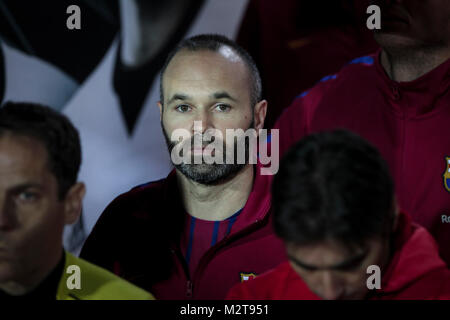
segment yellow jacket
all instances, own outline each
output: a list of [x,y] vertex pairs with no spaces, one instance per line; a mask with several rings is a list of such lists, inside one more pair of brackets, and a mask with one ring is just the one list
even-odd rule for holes
[[[122,279],[110,272],[102,268],[92,264],[80,258],[74,256],[65,251],[65,264],[63,274],[58,285],[57,300],[154,300],[154,297],[149,293]],[[79,281],[75,280],[78,275]]]

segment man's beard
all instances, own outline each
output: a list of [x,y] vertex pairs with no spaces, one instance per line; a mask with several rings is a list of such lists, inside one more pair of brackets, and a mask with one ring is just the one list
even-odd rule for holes
[[[217,185],[229,180],[236,176],[249,162],[250,152],[254,152],[250,148],[249,140],[245,138],[245,159],[244,163],[238,163],[237,158],[238,156],[236,138],[233,143],[234,153],[233,164],[226,164],[227,145],[223,141],[223,159],[222,163],[213,163],[211,164],[205,163],[203,156],[201,156],[202,160],[200,164],[194,164],[194,155],[192,157],[191,163],[174,164],[175,168],[183,174],[187,178],[198,183],[205,185]],[[172,142],[161,122],[164,137],[170,154],[176,145],[182,142]],[[209,145],[212,141],[203,141],[202,147]],[[254,129],[254,122],[253,120],[247,129]],[[193,136],[191,136],[191,151],[193,144]]]

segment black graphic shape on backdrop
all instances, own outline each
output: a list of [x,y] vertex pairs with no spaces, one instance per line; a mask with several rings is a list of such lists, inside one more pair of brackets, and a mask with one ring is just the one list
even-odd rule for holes
[[[97,65],[103,57],[117,33],[119,25],[118,1],[102,0],[50,0],[40,1],[18,0],[1,0],[0,13],[0,36],[10,45],[24,52],[38,57],[58,67],[81,84]],[[69,30],[66,26],[66,21],[68,17],[66,10],[69,5],[78,5],[81,10],[81,30]]]
[[155,78],[159,73],[168,55],[185,35],[190,26],[203,4],[205,0],[190,0],[191,4],[185,13],[179,21],[173,34],[161,47],[155,56],[141,66],[133,68],[125,66],[121,63],[120,54],[120,44],[117,52],[113,83],[114,89],[118,96],[122,113],[124,118],[129,135],[133,134],[137,121],[142,110],[145,99]]

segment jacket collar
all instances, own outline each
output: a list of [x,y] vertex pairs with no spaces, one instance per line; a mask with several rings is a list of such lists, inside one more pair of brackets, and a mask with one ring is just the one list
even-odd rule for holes
[[74,300],[83,300],[83,295],[81,290],[70,290],[67,285],[67,280],[70,275],[66,271],[70,265],[79,265],[78,260],[68,252],[64,251],[65,258],[65,262],[64,269],[59,282],[57,294],[57,300],[65,300],[69,299]]
[[381,63],[381,55],[382,49],[379,49],[375,54],[374,58],[377,75],[377,85],[382,91],[396,112],[400,114],[404,117],[414,117],[424,115],[435,111],[436,107],[436,101],[449,90],[450,84],[450,59],[424,75],[415,80],[408,82],[398,82],[389,78]]
[[394,292],[406,287],[419,279],[419,278],[432,271],[441,268],[445,268],[445,264],[439,256],[437,246],[432,237],[424,228],[413,223],[407,214],[401,213],[399,219],[399,224],[394,236],[394,253],[382,277],[381,291],[379,293],[383,294]]
[[237,233],[248,227],[262,222],[268,220],[271,204],[271,194],[270,189],[273,176],[269,175],[261,175],[262,164],[258,162],[255,166],[255,172],[252,190],[242,211],[232,228],[230,235]]

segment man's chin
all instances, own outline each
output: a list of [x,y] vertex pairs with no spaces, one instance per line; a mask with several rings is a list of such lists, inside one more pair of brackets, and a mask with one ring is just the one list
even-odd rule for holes
[[187,164],[175,165],[176,169],[184,175],[187,179],[203,184],[207,184],[210,182],[214,182],[215,177],[214,172],[214,168],[212,168],[212,165],[201,163],[203,164]]
[[377,31],[374,35],[375,41],[385,50],[389,52],[392,51],[409,49],[413,49],[421,46],[421,44],[415,39],[404,34],[392,31]]
[[209,175],[213,173],[214,171],[213,165],[204,163],[200,163],[202,164],[184,164],[181,166],[177,166],[177,167],[180,171],[189,173],[189,175]]
[[[367,293],[366,292],[360,293],[362,292],[355,292],[351,293],[344,293],[335,299],[332,300],[364,300],[366,296]],[[315,292],[316,295],[322,299],[326,300],[319,294]]]
[[340,299],[343,300],[364,300],[365,298],[365,294],[356,293],[354,294],[346,295],[342,298]]
[[201,164],[187,164],[179,165],[175,166],[177,170],[183,174],[186,178],[195,182],[206,185],[217,185],[229,180],[235,177],[237,173],[241,171],[244,166],[239,166],[227,167],[227,165],[207,164],[203,163]]
[[0,285],[11,281],[16,277],[16,272],[13,270],[17,269],[15,268],[9,264],[3,263],[5,262],[0,261]]

